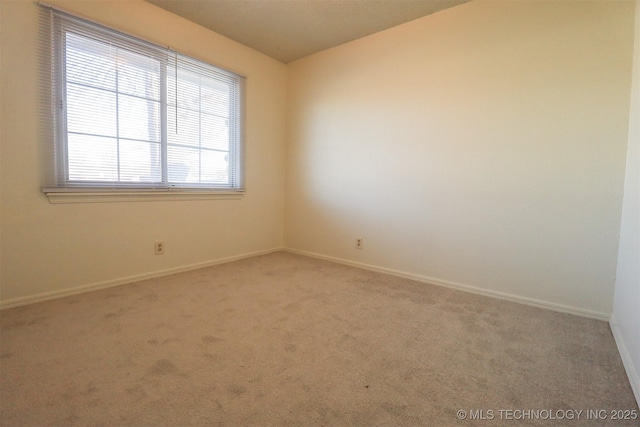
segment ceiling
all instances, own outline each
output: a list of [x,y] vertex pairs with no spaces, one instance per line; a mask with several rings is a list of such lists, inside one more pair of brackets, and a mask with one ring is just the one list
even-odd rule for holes
[[282,62],[287,63],[322,50],[330,48],[471,0],[146,0],[151,3],[263,53]]

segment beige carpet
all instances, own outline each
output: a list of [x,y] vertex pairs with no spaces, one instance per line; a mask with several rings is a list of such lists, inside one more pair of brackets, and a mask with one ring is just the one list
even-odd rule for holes
[[[609,410],[638,410],[607,323],[460,292],[282,252],[1,312],[0,422],[5,426],[263,426],[314,425],[331,426],[610,425],[621,426],[640,425],[638,420],[612,421]],[[606,410],[607,420],[587,420],[587,410]],[[457,411],[466,410],[466,416],[494,418],[486,421],[458,420]],[[557,420],[575,411],[573,420]]]

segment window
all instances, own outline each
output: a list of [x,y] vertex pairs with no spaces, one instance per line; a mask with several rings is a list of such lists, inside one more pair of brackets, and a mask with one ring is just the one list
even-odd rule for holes
[[61,191],[83,190],[162,190],[243,191],[242,170],[242,108],[244,89],[243,77],[192,58],[57,11],[51,10],[53,104],[56,147],[55,188]]

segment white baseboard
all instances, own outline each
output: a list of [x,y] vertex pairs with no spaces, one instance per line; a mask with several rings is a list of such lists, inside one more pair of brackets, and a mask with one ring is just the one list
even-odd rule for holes
[[295,249],[278,247],[266,250],[229,257],[132,276],[66,289],[2,301],[0,301],[0,310],[59,298],[91,291],[108,288],[197,269],[279,251],[285,251],[311,257],[405,278],[411,279],[420,282],[451,288],[485,296],[511,301],[533,306],[595,319],[609,321],[611,314],[592,311],[495,291],[405,272],[348,260]]
[[614,315],[612,315],[609,323],[625,369],[638,406],[640,406],[640,376],[634,364],[629,351]]
[[122,285],[193,270],[230,262],[280,251],[284,249],[280,247],[270,249],[203,262],[162,270],[111,280],[55,291],[49,292],[18,298],[11,299],[6,301],[0,301],[0,310],[17,307],[87,292],[114,287]]
[[443,280],[426,276],[414,274],[396,270],[353,261],[324,255],[297,249],[285,248],[284,251],[338,263],[342,264],[410,279],[420,282],[454,289],[495,298],[519,303],[531,306],[547,309],[554,311],[576,315],[583,317],[596,319],[605,321],[609,321],[610,317],[609,313],[598,312],[535,299],[477,287]]

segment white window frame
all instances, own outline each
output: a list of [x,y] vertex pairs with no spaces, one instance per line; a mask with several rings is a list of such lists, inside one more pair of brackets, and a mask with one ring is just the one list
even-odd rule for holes
[[[186,200],[216,198],[231,199],[240,198],[244,193],[244,100],[245,77],[120,32],[54,9],[49,9],[49,18],[51,81],[52,136],[55,142],[55,170],[47,186],[42,189],[52,203],[157,200]],[[82,181],[70,179],[67,151],[66,81],[65,58],[65,34],[75,33],[78,28],[81,36],[94,36],[101,40],[108,40],[121,49],[134,51],[159,61],[161,78],[160,99],[161,140],[160,144],[162,153],[161,168],[161,179],[153,182],[133,181]],[[178,113],[177,102],[173,102],[175,113],[171,110],[168,91],[168,72],[175,73],[176,77],[183,70],[204,75],[209,79],[218,80],[230,87],[229,115],[228,182],[172,182],[168,179],[169,169],[167,150],[172,144],[167,136],[168,115]],[[200,145],[192,151],[202,154],[206,149]],[[204,114],[200,109],[196,114]]]

